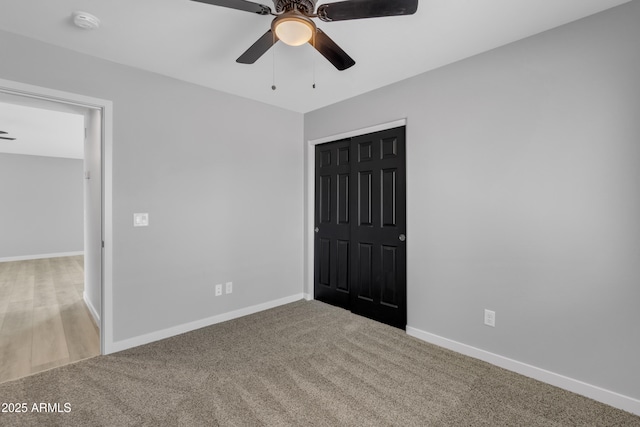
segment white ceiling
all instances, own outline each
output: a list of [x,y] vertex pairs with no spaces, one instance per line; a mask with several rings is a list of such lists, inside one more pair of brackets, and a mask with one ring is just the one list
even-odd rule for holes
[[0,130],[8,132],[7,136],[17,138],[13,141],[0,139],[0,153],[31,155],[80,159],[84,158],[84,110],[78,107],[7,94],[0,92]]
[[[299,112],[307,112],[535,34],[624,3],[630,0],[420,0],[417,14],[410,16],[379,18],[328,23],[317,21],[318,25],[356,61],[356,65],[345,71],[339,72],[310,46],[292,47],[279,43],[253,65],[236,64],[235,59],[270,27],[271,17],[184,0],[1,0],[0,29],[105,59],[143,69]],[[93,13],[101,20],[101,29],[93,31],[83,30],[73,26],[70,15],[77,10]],[[277,90],[271,91],[274,71]],[[272,6],[271,0],[264,0],[260,3]],[[314,73],[317,88],[313,90]],[[332,2],[320,0],[319,4]]]

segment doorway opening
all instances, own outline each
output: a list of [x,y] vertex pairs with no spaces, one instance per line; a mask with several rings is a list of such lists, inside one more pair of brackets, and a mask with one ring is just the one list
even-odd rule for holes
[[[111,227],[112,221],[111,209],[112,137],[112,105],[110,101],[0,79],[0,101],[8,102],[37,109],[43,109],[81,115],[84,156],[78,177],[81,182],[83,211],[79,214],[83,221],[83,242],[81,255],[74,253],[54,253],[55,257],[47,258],[48,252],[41,257],[24,257],[26,266],[18,266],[10,261],[21,262],[21,256],[4,258],[16,268],[47,276],[44,266],[52,266],[54,274],[58,272],[57,279],[61,284],[61,277],[70,278],[77,286],[80,279],[83,285],[81,289],[74,289],[82,295],[81,303],[94,321],[99,334],[97,354],[110,354],[113,342],[111,297],[112,273]],[[80,324],[73,319],[79,312],[66,311],[58,317],[66,317],[64,334],[73,336],[85,327],[73,328]],[[44,347],[49,346],[60,355],[60,341],[49,338]],[[70,297],[74,290],[50,289],[49,293],[58,291],[57,298]],[[85,345],[81,343],[71,352],[76,357],[81,357],[89,350],[81,348]],[[41,288],[46,288],[46,279],[42,279]],[[56,295],[48,295],[50,301],[55,301]],[[39,296],[41,305],[46,298]],[[66,203],[63,199],[53,203]],[[56,362],[47,368],[58,366]],[[48,211],[39,213],[47,216]],[[40,160],[47,159],[45,154]],[[39,311],[48,311],[50,307]]]

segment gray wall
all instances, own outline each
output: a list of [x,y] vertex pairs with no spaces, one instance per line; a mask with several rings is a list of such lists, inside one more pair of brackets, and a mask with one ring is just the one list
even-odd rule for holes
[[[409,326],[633,397],[640,398],[640,309],[640,48],[640,2],[632,2],[597,15],[305,115],[305,140],[311,140],[407,117],[407,179],[408,322]],[[496,310],[496,328],[483,326],[483,309]]]
[[[1,78],[111,100],[114,108],[113,151],[113,271],[114,340],[118,341],[258,304],[301,293],[303,276],[303,181],[302,115],[147,72],[105,61],[5,32],[0,32]],[[234,294],[214,297],[214,284],[234,281]],[[150,227],[133,228],[133,212],[149,212]]]
[[83,251],[83,160],[10,154],[0,153],[0,259],[7,258]]

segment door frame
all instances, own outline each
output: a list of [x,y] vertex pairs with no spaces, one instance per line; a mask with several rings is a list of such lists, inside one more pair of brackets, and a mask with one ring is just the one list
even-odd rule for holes
[[0,92],[10,94],[65,104],[69,104],[100,111],[101,119],[101,162],[102,188],[101,192],[102,208],[101,218],[102,236],[102,266],[100,314],[100,351],[102,355],[114,352],[113,339],[113,296],[112,292],[113,278],[113,213],[112,195],[113,157],[113,105],[112,101],[23,83],[4,79],[0,79]]
[[407,126],[407,119],[405,118],[393,121],[367,127],[310,140],[307,141],[306,152],[306,205],[304,239],[305,237],[305,247],[304,280],[305,284],[303,296],[307,300],[314,300],[314,241],[315,235],[314,231],[315,195],[315,146],[321,144],[368,134],[398,127]]

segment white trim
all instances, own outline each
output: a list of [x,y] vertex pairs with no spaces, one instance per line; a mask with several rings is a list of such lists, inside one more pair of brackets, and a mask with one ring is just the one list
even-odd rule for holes
[[99,316],[97,311],[89,299],[86,293],[87,292],[83,292],[83,299],[85,303],[97,326],[98,326],[99,329],[101,324],[100,320],[100,316]]
[[102,271],[101,318],[101,354],[108,354],[113,352],[113,322],[115,309],[113,304],[113,199],[113,105],[110,101],[103,106],[102,113],[102,189],[103,193],[102,206],[103,245],[102,252]]
[[114,352],[120,351],[157,341],[223,322],[246,316],[303,299],[303,294],[301,293],[236,310],[218,315],[183,324],[127,339],[114,342],[111,349]]
[[112,101],[87,96],[8,80],[0,79],[0,91],[12,94],[85,107],[100,110],[102,117],[102,169],[103,179],[102,210],[103,234],[102,238],[104,242],[102,271],[103,277],[102,282],[101,315],[100,319],[101,353],[106,354],[112,352],[113,337],[112,276],[113,261],[112,242],[112,180],[113,126],[113,105]]
[[313,294],[305,293],[303,293],[303,297],[306,301],[310,301],[314,300],[314,298]]
[[0,79],[0,91],[16,95],[57,102],[83,107],[97,109],[102,109],[105,102],[111,103],[111,101],[107,101],[78,94],[66,92],[48,88],[36,86],[14,81]]
[[407,118],[393,121],[323,137],[307,141],[306,169],[307,187],[306,195],[307,199],[306,224],[306,251],[305,270],[307,274],[306,280],[304,286],[305,293],[314,296],[313,286],[314,278],[314,220],[315,200],[314,196],[315,192],[315,145],[347,138],[358,136],[403,126],[407,125]]
[[427,342],[489,363],[494,365],[543,382],[587,397],[634,414],[640,415],[640,400],[627,396],[540,368],[458,342],[415,328],[407,326],[406,333],[411,336]]
[[65,257],[74,256],[79,256],[85,253],[82,251],[78,251],[74,252],[63,252],[44,254],[29,255],[9,257],[0,258],[0,262],[8,262],[28,260],[42,259],[51,258]]
[[310,145],[316,145],[328,142],[331,142],[339,140],[372,133],[385,130],[403,126],[406,126],[406,119],[400,119],[394,121],[372,126],[365,128],[349,131],[324,137],[308,141]]

